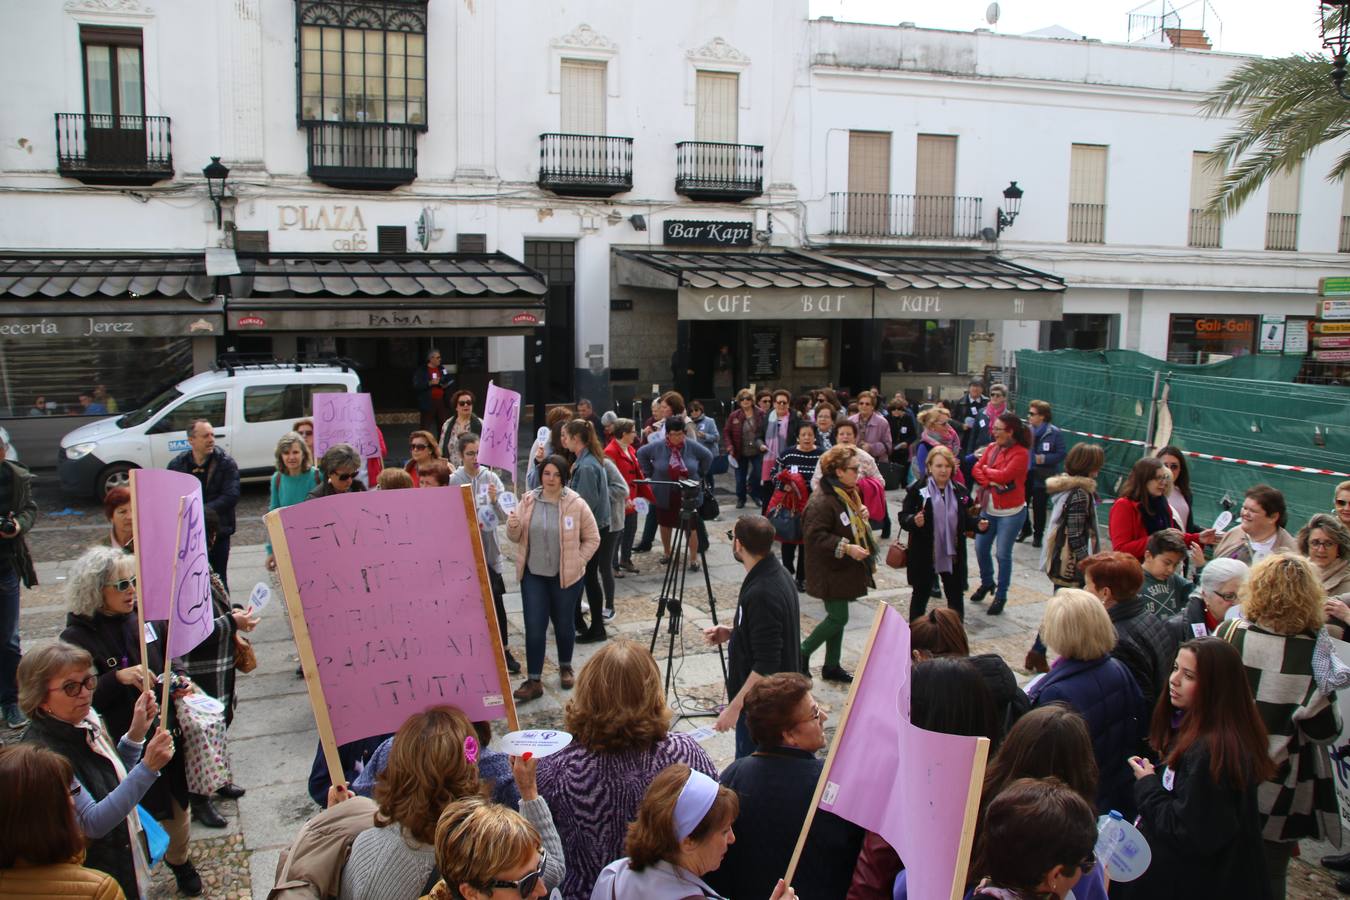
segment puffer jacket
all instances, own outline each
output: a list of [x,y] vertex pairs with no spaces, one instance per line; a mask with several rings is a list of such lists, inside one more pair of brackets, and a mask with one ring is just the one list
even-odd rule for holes
[[21,865],[0,871],[0,898],[33,898],[37,900],[55,900],[59,898],[84,898],[88,900],[123,900],[126,896],[113,877],[100,871],[72,863],[36,867]]
[[1061,658],[1047,675],[1034,685],[1028,693],[1035,708],[1057,702],[1063,703],[1084,717],[1087,723],[1099,772],[1097,807],[1099,814],[1118,809],[1128,819],[1134,818],[1133,776],[1126,759],[1140,751],[1142,739],[1147,727],[1147,712],[1139,687],[1124,664],[1109,655],[1090,661]]
[[[600,541],[598,526],[590,508],[578,493],[568,488],[563,488],[559,502],[560,578],[561,587],[566,588],[578,582],[584,575],[586,564],[599,547]],[[529,524],[540,490],[529,491],[521,498],[514,520],[508,518],[507,529],[508,538],[520,546],[517,558],[517,579],[523,577],[528,558]],[[573,523],[571,528],[566,526],[569,520]]]

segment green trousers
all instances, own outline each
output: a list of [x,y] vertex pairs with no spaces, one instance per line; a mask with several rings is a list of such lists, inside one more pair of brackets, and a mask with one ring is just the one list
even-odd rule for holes
[[839,666],[841,658],[843,636],[849,617],[850,600],[824,600],[824,605],[827,612],[826,618],[820,622],[802,644],[800,650],[804,662],[809,662],[810,655],[824,642],[826,648],[825,664],[831,666]]

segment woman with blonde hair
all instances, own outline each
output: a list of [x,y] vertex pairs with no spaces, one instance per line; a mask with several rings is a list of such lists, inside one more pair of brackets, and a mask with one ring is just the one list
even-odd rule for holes
[[967,557],[966,534],[978,527],[987,528],[988,522],[980,521],[966,489],[955,480],[959,470],[954,454],[945,446],[931,448],[925,455],[926,474],[910,486],[898,517],[900,527],[909,533],[907,579],[912,589],[909,616],[911,622],[922,617],[926,611],[933,588],[939,584],[944,588],[948,607],[964,619],[964,596],[967,585]]
[[550,857],[533,825],[519,813],[476,797],[467,797],[448,804],[436,825],[434,839],[436,883],[427,894],[430,900],[491,900],[502,897],[512,900],[529,900],[546,897],[557,882],[550,881],[547,870]]
[[[436,878],[436,826],[448,803],[467,797],[486,798],[491,787],[479,779],[478,756],[486,749],[479,745],[474,726],[460,710],[441,705],[411,716],[396,733],[384,768],[377,777],[373,798],[378,805],[374,825],[356,837],[343,869],[339,897],[344,900],[401,900],[427,892],[422,888]],[[556,848],[546,861],[545,874],[552,885],[561,881],[565,864],[547,803],[539,798],[534,781],[534,761],[513,759],[513,769],[521,795],[521,812],[546,845]]]
[[[409,438],[410,460],[404,465],[404,469],[412,479],[414,489],[420,486],[420,479],[419,470],[430,465],[435,460],[439,460],[444,458],[434,436],[428,431],[413,431]],[[447,424],[455,420],[447,420]]]
[[1313,564],[1304,558],[1276,552],[1256,563],[1240,592],[1244,619],[1232,619],[1220,626],[1215,634],[1238,648],[1262,721],[1269,735],[1269,751],[1276,773],[1257,790],[1267,874],[1275,900],[1283,900],[1289,859],[1300,839],[1328,840],[1339,846],[1341,829],[1328,749],[1342,731],[1335,696],[1320,690],[1315,672],[1319,667],[1330,668],[1330,648],[1318,639],[1324,620],[1325,594]]
[[[310,443],[298,431],[289,431],[278,440],[275,450],[275,470],[269,482],[269,511],[303,502],[314,489],[320,485],[323,477],[316,466]],[[266,558],[265,567],[270,571],[275,571],[276,563],[269,539],[265,544]],[[308,422],[309,441],[312,441],[313,423]]]
[[1048,600],[1040,630],[1044,642],[1059,656],[1047,675],[1028,690],[1034,708],[1060,702],[1082,715],[1087,724],[1100,777],[1097,792],[1097,809],[1100,814],[1115,808],[1129,817],[1133,815],[1132,777],[1126,760],[1142,750],[1147,728],[1147,713],[1142,693],[1127,667],[1111,655],[1116,643],[1116,631],[1102,602],[1085,590],[1070,588],[1058,591]]
[[[954,456],[960,453],[960,435],[950,424],[950,411],[943,406],[935,405],[919,412],[917,418],[921,431],[919,438],[916,442],[911,467],[911,476],[916,481],[923,481],[928,475],[926,459],[929,452],[936,447],[946,447]],[[958,484],[965,485],[965,478],[959,466],[954,476]]]
[[715,779],[717,770],[699,743],[687,734],[668,732],[672,714],[666,703],[660,671],[649,649],[630,640],[614,639],[601,648],[579,672],[574,693],[565,710],[563,728],[574,736],[571,744],[539,762],[538,789],[554,813],[569,864],[561,889],[566,898],[589,897],[601,868],[623,854],[625,825],[635,818],[647,787],[658,772],[674,763],[683,763]]

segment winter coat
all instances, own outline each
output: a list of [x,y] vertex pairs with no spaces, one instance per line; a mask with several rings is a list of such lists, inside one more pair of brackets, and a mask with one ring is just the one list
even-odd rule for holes
[[861,422],[859,414],[850,415],[849,420],[857,426],[857,444],[868,451],[875,459],[888,460],[892,449],[890,424],[885,416],[874,411],[865,424]]
[[1005,737],[1019,718],[1032,708],[1030,699],[1018,684],[1014,674],[1002,657],[994,653],[970,656],[968,660],[979,672],[989,689],[998,716],[999,738]]
[[867,558],[860,561],[838,551],[843,543],[857,543],[845,505],[828,483],[822,483],[820,490],[812,492],[802,516],[804,553],[806,557],[807,594],[823,600],[853,600],[864,596],[874,584],[871,564]]
[[[1056,474],[1062,465],[1067,454],[1067,450],[1061,429],[1051,423],[1046,423],[1038,428],[1032,428],[1032,443],[1029,456],[1029,472],[1028,485],[1033,489],[1044,487],[1048,478]],[[1043,457],[1041,461],[1037,462],[1037,456]]]
[[[670,449],[668,444],[663,440],[645,445],[637,454],[640,467],[646,478],[661,481],[673,481],[669,470]],[[712,455],[696,441],[686,438],[681,448],[680,456],[688,471],[687,478],[700,482],[697,503],[702,503],[702,485],[712,461]],[[673,489],[664,485],[651,485],[655,504],[661,508],[671,508],[674,504],[671,494]]]
[[[598,526],[590,508],[578,493],[568,488],[563,488],[559,501],[560,585],[564,589],[576,583],[584,576],[586,564],[598,549],[600,542]],[[517,561],[517,579],[523,578],[528,557],[529,527],[532,513],[541,489],[527,492],[520,500],[514,526],[508,518],[507,529],[508,538],[519,546]],[[566,527],[570,518],[573,527]]]
[[[306,499],[311,500],[323,497],[334,496],[339,493],[325,477],[315,488],[308,493]],[[363,492],[367,490],[366,486],[354,477],[348,490],[348,493],[359,492]]]
[[[1209,630],[1206,618],[1206,610],[1201,592],[1197,591],[1192,595],[1183,611],[1177,615],[1168,619],[1165,624],[1173,639],[1179,645],[1200,636],[1205,636],[1209,634]],[[1205,626],[1205,633],[1197,634],[1194,627],[1196,624]]]
[[360,833],[374,826],[377,803],[367,797],[353,797],[310,818],[300,829],[290,846],[282,850],[278,859],[273,888],[268,893],[267,900],[308,900],[338,896],[342,869],[353,842]]
[[1216,783],[1211,775],[1209,748],[1202,738],[1177,760],[1175,767],[1166,777],[1164,768],[1135,782],[1133,791],[1141,819],[1140,828],[1152,851],[1152,861],[1141,878],[1125,885],[1125,897],[1153,900],[1188,900],[1199,897],[1267,899],[1272,895],[1265,867],[1255,783],[1244,788],[1228,783]]
[[[1139,687],[1147,707],[1150,711],[1166,687],[1177,653],[1178,647],[1162,620],[1148,611],[1147,601],[1140,596],[1111,607],[1108,612],[1116,631],[1117,639],[1116,656],[1128,665]],[[1138,652],[1131,654],[1121,652],[1127,647],[1132,647]]]
[[624,527],[629,490],[629,486],[621,471],[610,457],[606,455],[599,457],[606,476],[606,487],[608,494],[610,510],[610,515],[607,527],[611,533],[621,532]]
[[719,455],[720,437],[718,428],[713,418],[705,414],[697,419],[690,417],[689,421],[694,425],[698,435],[698,443],[706,449],[715,457]]
[[12,543],[11,552],[15,570],[24,586],[31,588],[37,586],[38,581],[26,538],[27,533],[32,529],[37,519],[38,509],[32,495],[31,481],[32,477],[28,469],[20,463],[10,460],[2,460],[0,464],[9,470],[11,478],[11,501],[9,510],[0,510],[0,514],[7,513],[13,516],[19,526],[19,532],[14,538],[0,538],[0,542]]
[[[1239,526],[1226,532],[1214,549],[1212,559],[1230,558],[1239,560],[1249,565],[1253,565],[1253,548],[1244,530]],[[1299,554],[1297,541],[1283,528],[1277,528],[1274,545],[1270,553],[1282,553]]]
[[[1109,537],[1113,551],[1128,553],[1142,562],[1149,536],[1140,502],[1126,497],[1118,497],[1112,505],[1109,517]],[[1188,545],[1199,541],[1199,533],[1184,533],[1184,540]],[[1168,527],[1176,527],[1174,523]]]
[[[992,446],[974,463],[972,475],[976,483],[986,488],[991,499],[992,508],[996,510],[1015,510],[1026,505],[1026,488],[1028,459],[1029,455],[1027,449],[1018,444],[1014,443],[1006,447]],[[1002,489],[989,487],[994,484],[1003,484],[1008,486]]]
[[1079,567],[1083,560],[1097,552],[1100,544],[1096,512],[1096,483],[1094,479],[1079,476],[1057,475],[1047,479],[1044,486],[1048,495],[1056,495],[1041,566],[1053,584],[1063,587],[1083,587],[1085,579]]
[[420,413],[431,412],[433,403],[432,394],[433,387],[438,387],[444,391],[449,391],[451,386],[454,382],[454,378],[444,365],[438,366],[438,383],[433,386],[431,380],[431,367],[424,363],[415,370],[412,376],[412,385],[417,398]]
[[908,463],[910,447],[918,438],[920,430],[913,412],[907,408],[900,413],[888,412],[886,417],[891,431],[891,450],[890,461],[897,464],[904,465]]
[[[927,478],[914,482],[908,490],[898,517],[900,527],[909,533],[907,579],[910,585],[915,584],[915,572],[931,572],[934,565],[934,515],[931,500],[925,497],[927,490]],[[953,480],[951,484],[959,511],[952,572],[958,583],[964,585],[967,578],[967,533],[975,528],[979,515],[965,488]],[[914,525],[914,517],[922,510],[926,521],[922,527]]]
[[644,478],[637,456],[637,452],[632,446],[624,447],[619,441],[611,439],[605,450],[606,455],[613,461],[629,486],[629,501],[640,497],[650,501],[653,497],[650,485],[635,483]]
[[88,900],[125,900],[126,895],[112,876],[101,871],[74,863],[65,863],[38,867],[18,865],[12,868],[0,870],[0,896],[14,900],[27,897],[37,900],[58,900],[62,898],[84,898]]
[[979,447],[989,443],[988,430],[988,419],[985,412],[990,400],[987,395],[973,400],[967,391],[954,405],[951,416],[952,424],[961,436],[962,455],[973,453]]
[[573,464],[568,484],[571,489],[581,496],[589,507],[599,528],[607,530],[610,526],[610,502],[608,490],[607,478],[600,460],[587,449],[582,451]]
[[[206,473],[203,482],[202,498],[205,506],[215,510],[219,518],[221,536],[231,536],[236,530],[236,508],[240,495],[240,477],[237,464],[234,459],[218,447],[214,447],[211,456],[206,463]],[[167,469],[192,475],[195,464],[193,451],[189,449],[170,461]]]
[[1104,813],[1116,808],[1129,819],[1135,814],[1132,793],[1133,775],[1127,763],[1129,757],[1138,753],[1146,730],[1148,713],[1138,686],[1125,665],[1109,655],[1090,661],[1062,658],[1028,692],[1034,708],[1060,701],[1083,716],[1087,724],[1099,773],[1097,812]]
[[609,864],[601,871],[590,896],[591,900],[688,900],[692,898],[706,898],[710,900],[722,900],[721,896],[699,878],[689,871],[664,860],[638,871],[630,869],[628,857],[624,857]]
[[[762,440],[766,419],[766,415],[753,406],[750,417],[739,407],[729,415],[722,433],[722,443],[725,451],[739,461],[747,458],[743,451],[743,431],[747,428],[752,429],[752,436],[756,443],[756,448]],[[763,454],[761,450],[752,455],[757,457]]]

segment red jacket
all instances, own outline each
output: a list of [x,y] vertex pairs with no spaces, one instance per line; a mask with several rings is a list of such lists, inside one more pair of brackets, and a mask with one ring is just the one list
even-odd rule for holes
[[624,477],[629,487],[629,501],[641,497],[649,501],[653,500],[654,496],[650,486],[645,484],[638,485],[634,483],[643,477],[637,458],[636,452],[632,447],[624,448],[619,441],[611,439],[604,452],[614,463]]
[[1018,508],[1026,504],[1025,488],[1028,472],[1029,450],[1015,443],[1007,447],[990,446],[974,465],[972,473],[977,484],[987,487],[992,484],[1009,484],[1011,488],[1005,491],[990,490],[993,508],[998,510]]
[[[1144,523],[1143,516],[1138,502],[1125,497],[1119,497],[1113,503],[1109,518],[1109,534],[1112,550],[1130,554],[1142,562],[1149,536]],[[1184,533],[1184,540],[1188,545],[1199,542],[1199,535],[1195,533]],[[1181,530],[1183,526],[1176,524],[1174,512],[1172,526]]]

